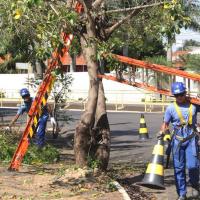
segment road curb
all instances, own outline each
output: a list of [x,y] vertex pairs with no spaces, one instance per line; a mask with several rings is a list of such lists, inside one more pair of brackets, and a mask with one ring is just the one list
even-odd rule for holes
[[[125,110],[127,111],[119,110],[115,111],[117,110],[106,110],[107,112],[112,113],[112,112],[115,113],[129,113],[142,114],[140,113],[149,114],[163,114],[163,112],[151,112],[137,111],[129,111]],[[86,110],[80,109],[62,109],[60,110],[74,111],[78,111],[83,112]]]
[[119,192],[120,193],[122,194],[124,200],[131,200],[131,199],[125,189],[116,181],[113,182],[113,183]]
[[[148,112],[142,111],[126,110],[114,110],[114,109],[112,110],[108,109],[110,110],[105,110],[109,113],[129,113],[142,114],[140,113],[149,114],[162,114],[165,112],[160,111],[156,111]],[[71,111],[76,111],[83,112],[86,110],[82,109],[74,109],[76,108],[72,109],[64,109],[66,108],[62,109],[64,108],[60,109],[60,110],[64,111],[62,110]],[[17,107],[5,107],[4,106],[0,107],[0,108],[4,109],[8,109],[15,110],[19,108]]]

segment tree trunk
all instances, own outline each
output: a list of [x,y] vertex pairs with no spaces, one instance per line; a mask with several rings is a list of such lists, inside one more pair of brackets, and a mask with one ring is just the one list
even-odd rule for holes
[[70,72],[75,72],[76,70],[76,55],[74,54],[71,55],[72,62],[70,64]]
[[99,167],[104,170],[107,168],[110,154],[110,131],[109,124],[106,111],[106,107],[104,90],[102,80],[100,80],[99,83],[99,85],[98,100],[95,118],[95,122],[94,127],[92,132],[92,136],[93,140],[92,146],[90,154],[93,159],[96,159],[100,161],[99,163],[100,165]]
[[38,79],[42,79],[43,77],[43,70],[41,62],[38,60],[35,62],[36,70],[36,75]]
[[100,164],[100,168],[104,170],[106,169],[108,164],[110,151],[110,134],[109,125],[106,112],[105,99],[102,81],[97,77],[98,73],[97,51],[96,42],[92,38],[96,38],[95,31],[95,27],[90,19],[87,25],[87,33],[83,34],[81,38],[81,44],[83,55],[86,60],[89,78],[90,83],[88,100],[85,111],[82,115],[80,120],[76,128],[74,139],[74,148],[76,164],[82,167],[88,165],[88,158],[98,160]]
[[91,45],[88,45],[86,40],[87,35],[85,35],[85,38],[81,37],[81,45],[83,50],[83,54],[87,64],[88,68],[88,72],[90,81],[90,85],[88,97],[88,100],[85,111],[82,115],[80,120],[76,128],[74,142],[74,148],[76,164],[83,166],[87,165],[87,160],[89,155],[89,151],[91,144],[91,131],[95,122],[95,115],[97,104],[99,85],[98,79],[97,76],[98,71],[97,62],[95,59],[96,55],[96,46],[93,42]]

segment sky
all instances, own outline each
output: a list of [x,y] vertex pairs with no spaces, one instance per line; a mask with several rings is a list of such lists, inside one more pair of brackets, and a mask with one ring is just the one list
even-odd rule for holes
[[194,39],[192,40],[200,41],[200,33],[192,31],[193,30],[187,30],[183,29],[179,35],[176,35],[176,42],[177,43],[173,44],[173,50],[175,50],[180,47],[183,46],[184,41],[187,40]]

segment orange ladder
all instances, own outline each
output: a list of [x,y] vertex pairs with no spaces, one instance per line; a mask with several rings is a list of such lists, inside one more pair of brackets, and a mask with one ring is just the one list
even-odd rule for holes
[[[9,170],[18,170],[24,156],[28,148],[29,144],[29,138],[33,138],[32,137],[36,130],[37,126],[37,124],[42,113],[41,112],[41,107],[45,106],[55,80],[55,75],[52,73],[54,69],[58,66],[58,62],[60,58],[60,55],[56,52],[54,52],[52,57],[53,57],[45,74],[43,81],[40,85],[38,91],[29,111],[28,116],[29,114],[29,119],[19,144],[16,151],[15,152],[9,167]],[[65,52],[69,47],[73,38],[72,34],[69,35],[64,35],[63,39],[64,39],[66,45],[65,48]]]
[[188,93],[192,103],[200,105],[200,100],[199,96],[194,96],[190,95],[191,87],[190,89],[191,84],[191,80],[199,83],[200,85],[200,75],[198,74],[190,73],[180,70],[164,66],[165,65],[152,64],[148,62],[135,59],[123,56],[113,54],[113,57],[118,61],[129,66],[134,69],[137,68],[141,68],[145,70],[146,70],[146,79],[147,81],[143,81],[145,76],[143,73],[142,81],[138,82],[137,82],[129,77],[128,79],[123,77],[121,78],[120,79],[114,76],[108,75],[98,75],[99,77],[118,82],[128,85],[143,89],[149,91],[160,94],[168,96],[172,96],[172,95],[169,88],[164,89],[166,88],[159,87],[159,88],[153,85],[150,85],[148,81],[148,71],[149,70],[153,71],[155,73],[162,73],[166,76],[167,76],[171,77],[171,81],[173,79],[172,76],[176,76],[184,78],[185,82],[189,83],[188,84]]
[[[53,70],[55,70],[58,65],[60,60],[61,60],[63,54],[68,51],[70,46],[73,39],[73,35],[71,34],[68,35],[63,33],[62,35],[65,46],[62,50],[62,55],[59,54],[58,50],[56,50],[53,54],[43,80],[39,87],[38,91],[29,111],[28,116],[29,114],[29,119],[18,146],[14,154],[9,167],[8,169],[11,170],[18,170],[20,165],[27,150],[29,145],[29,138],[33,138],[32,137],[36,130],[37,126],[37,124],[42,113],[41,112],[41,107],[45,106],[55,80],[55,76],[53,72]],[[75,6],[75,10],[79,13],[83,11],[83,7],[78,1]]]

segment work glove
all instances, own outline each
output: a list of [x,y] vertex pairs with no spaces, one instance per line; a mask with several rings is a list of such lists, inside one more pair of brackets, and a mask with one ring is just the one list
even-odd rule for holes
[[56,127],[56,121],[54,117],[51,117],[50,120],[52,126],[54,126],[55,125]]
[[4,129],[8,132],[11,132],[11,128],[12,127],[8,126]]

